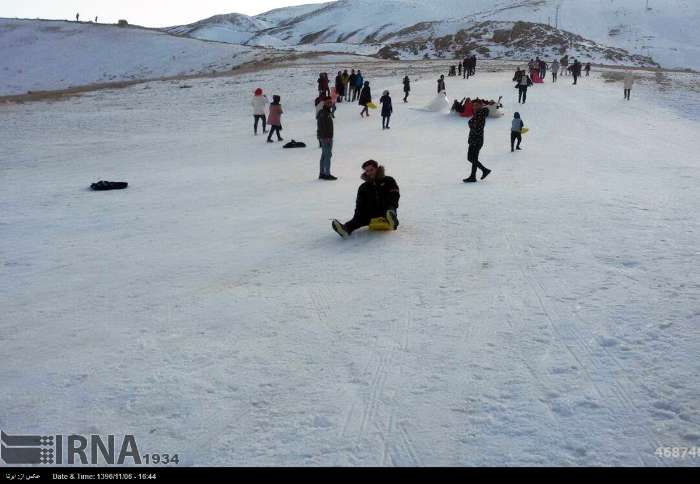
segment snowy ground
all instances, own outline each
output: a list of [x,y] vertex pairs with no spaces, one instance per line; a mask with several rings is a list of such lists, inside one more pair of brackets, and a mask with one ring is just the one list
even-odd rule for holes
[[[376,99],[384,87],[393,91],[395,111],[391,132],[382,132],[378,115],[362,121],[357,105],[340,105],[336,118],[335,183],[317,181],[318,161],[312,105],[317,67],[300,66],[233,77],[188,81],[192,89],[179,89],[176,82],[156,82],[116,91],[99,91],[60,103],[0,104],[0,256],[1,428],[7,432],[135,434],[142,451],[179,453],[184,465],[699,465],[700,459],[664,459],[653,455],[659,446],[700,447],[700,249],[700,174],[696,146],[699,121],[673,106],[653,81],[636,86],[631,103],[622,101],[622,86],[594,76],[575,88],[564,82],[533,87],[528,104],[518,109],[510,71],[483,73],[470,81],[447,79],[451,96],[504,97],[509,116],[488,122],[482,160],[495,171],[486,182],[467,187],[465,119],[413,110],[433,98],[437,72],[426,72],[435,64],[412,65],[421,72],[408,106],[400,103],[400,82],[408,63],[367,66]],[[362,162],[371,157],[381,161],[401,185],[400,231],[382,234],[359,232],[345,242],[330,230],[330,218],[350,218]],[[283,97],[285,138],[307,141],[308,149],[287,151],[252,136],[249,96],[258,85]],[[517,108],[530,128],[521,153],[509,153],[510,113]],[[127,191],[94,194],[86,188],[99,179],[130,181]],[[697,105],[698,92],[684,91],[676,97]]]

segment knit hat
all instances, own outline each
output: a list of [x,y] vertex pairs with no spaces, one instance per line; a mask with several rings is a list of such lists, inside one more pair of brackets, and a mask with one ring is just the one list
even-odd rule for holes
[[261,96],[263,94],[263,90],[261,88],[257,88],[255,91],[255,95],[257,96]]

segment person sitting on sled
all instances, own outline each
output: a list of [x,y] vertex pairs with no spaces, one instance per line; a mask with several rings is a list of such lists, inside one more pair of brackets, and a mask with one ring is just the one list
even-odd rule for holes
[[394,178],[386,176],[384,167],[379,165],[376,160],[368,160],[362,166],[364,172],[362,176],[364,182],[358,189],[354,218],[344,224],[334,219],[331,227],[343,238],[347,238],[357,229],[367,226],[376,219],[384,218],[390,230],[396,230],[399,225],[397,214],[400,196],[399,188]]

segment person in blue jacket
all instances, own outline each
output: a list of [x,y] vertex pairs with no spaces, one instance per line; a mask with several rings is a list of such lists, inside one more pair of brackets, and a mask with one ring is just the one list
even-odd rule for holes
[[358,98],[364,86],[364,78],[360,70],[358,70],[357,73],[355,81],[355,88]]

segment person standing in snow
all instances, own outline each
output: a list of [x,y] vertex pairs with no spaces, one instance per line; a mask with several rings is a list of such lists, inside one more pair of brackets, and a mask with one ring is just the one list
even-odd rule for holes
[[349,79],[350,77],[347,70],[348,69],[344,70],[342,75],[343,91],[345,99],[345,101],[349,101],[349,98],[350,94],[348,89],[349,85]]
[[463,67],[462,62],[459,62],[458,65],[458,75],[462,75],[462,69]]
[[321,96],[326,96],[330,95],[329,80],[326,73],[320,73],[319,77],[317,81],[319,94]]
[[464,59],[462,65],[463,63],[463,79],[468,79],[469,77],[470,72],[469,68],[470,62],[470,56],[466,55]]
[[369,160],[362,165],[363,173],[361,177],[364,183],[360,186],[357,193],[355,213],[352,219],[344,224],[334,219],[332,225],[333,230],[343,238],[348,238],[355,230],[369,225],[372,219],[382,217],[386,219],[390,227],[395,231],[399,225],[397,214],[400,197],[400,191],[397,183],[394,178],[386,175],[384,167],[374,160]]
[[441,75],[437,82],[437,92],[438,94],[443,91],[447,91],[446,90],[444,75]]
[[571,73],[572,75],[574,80],[573,85],[577,85],[578,78],[581,76],[582,68],[582,66],[578,59],[574,59],[573,65],[571,67]]
[[76,13],[76,22],[79,22],[79,18],[80,14],[78,13]]
[[469,124],[470,131],[469,132],[468,143],[469,147],[468,152],[468,161],[472,164],[471,175],[462,181],[465,183],[477,183],[477,168],[482,171],[481,180],[485,179],[492,172],[479,162],[479,155],[484,143],[484,133],[486,120],[490,112],[488,108],[484,107],[482,103],[478,101],[474,103],[474,116],[470,119]]
[[363,106],[363,110],[361,112],[361,117],[365,116],[370,117],[368,105],[372,102],[371,90],[370,88],[369,81],[365,81],[361,92],[359,98],[359,105]]
[[337,103],[341,103],[343,99],[344,95],[344,85],[342,79],[342,72],[340,71],[339,70],[335,79],[336,101]]
[[267,127],[266,112],[269,104],[269,100],[266,95],[264,95],[262,89],[258,88],[255,92],[251,104],[253,109],[254,121],[254,135],[258,135],[258,124],[260,120],[262,122],[263,133],[267,133]]
[[476,72],[477,60],[477,58],[475,54],[471,56],[470,62],[471,76],[475,76]]
[[[520,146],[522,141],[522,129],[524,128],[524,124],[518,112],[514,112],[514,118],[512,122],[511,133],[511,152],[513,152],[517,149],[517,150],[521,150]],[[515,142],[517,139],[517,148],[515,146]]]
[[331,181],[338,180],[331,173],[331,163],[333,143],[334,132],[333,115],[331,111],[332,101],[330,97],[326,97],[323,103],[323,107],[320,111],[317,117],[317,135],[321,145],[322,152],[320,162],[320,168],[319,179]]
[[357,73],[355,84],[356,95],[359,97],[362,89],[363,89],[365,81],[363,76],[360,70],[358,70]]
[[588,77],[590,76],[591,66],[590,62],[588,63],[586,63],[585,67],[586,77]]
[[349,89],[346,100],[354,102],[356,99],[356,82],[357,76],[354,69],[352,69],[348,81],[348,89]]
[[539,71],[540,77],[543,81],[546,80],[547,65],[545,61],[543,59],[541,60],[540,61],[540,69]]
[[382,126],[383,130],[390,129],[389,125],[391,116],[393,112],[392,102],[389,91],[385,90],[380,100],[382,107],[381,116],[382,114]]
[[409,77],[406,75],[403,80],[403,87],[405,95],[402,102],[406,103],[408,102],[407,100],[409,96],[411,90],[410,81]]
[[633,76],[631,72],[627,72],[625,75],[624,82],[624,99],[629,101],[630,100],[631,92],[632,89],[635,81]]
[[569,60],[569,56],[568,55],[564,55],[560,60],[561,72],[561,74],[566,75],[564,76],[568,75]]
[[519,91],[519,98],[518,103],[526,104],[527,96],[527,91],[529,87],[533,85],[533,83],[529,75],[524,71],[518,68],[513,79],[516,83],[516,87]]
[[555,58],[551,64],[551,69],[552,73],[553,83],[557,82],[558,74],[560,66],[558,61]]
[[272,137],[276,133],[278,141],[284,141],[280,134],[281,129],[282,131],[281,117],[284,112],[280,103],[281,99],[279,95],[273,95],[273,101],[270,105],[269,110],[269,116],[268,121],[271,128],[268,136],[267,143],[273,143]]

